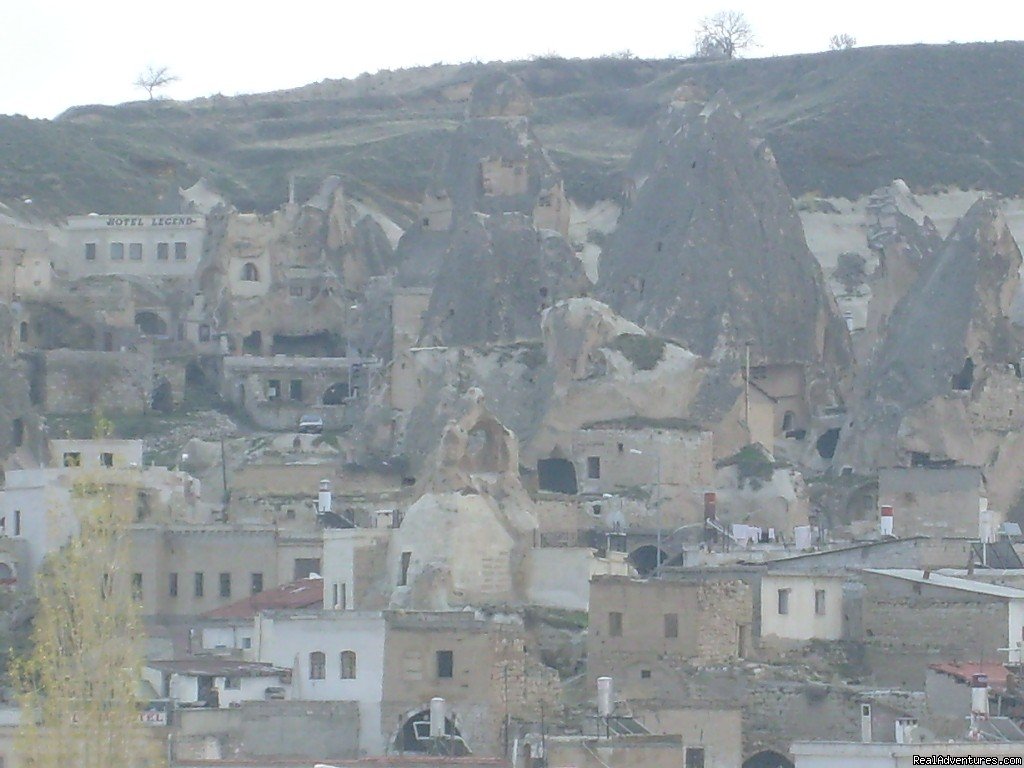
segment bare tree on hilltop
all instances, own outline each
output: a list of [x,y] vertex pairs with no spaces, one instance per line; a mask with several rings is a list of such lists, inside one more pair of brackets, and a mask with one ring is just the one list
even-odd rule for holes
[[743,14],[737,11],[721,11],[700,20],[695,36],[695,48],[697,57],[733,59],[742,51],[755,46],[756,42],[751,25]]
[[856,47],[857,42],[855,37],[847,33],[832,35],[829,41],[829,50],[833,51],[848,50]]
[[154,91],[180,79],[178,76],[172,74],[167,66],[158,67],[148,66],[146,71],[140,74],[134,83],[134,85],[143,89],[146,91],[150,100],[154,99]]

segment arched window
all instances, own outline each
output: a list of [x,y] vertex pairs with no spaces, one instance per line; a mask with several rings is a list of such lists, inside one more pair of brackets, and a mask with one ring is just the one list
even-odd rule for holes
[[309,654],[309,679],[314,680],[321,680],[326,678],[326,657],[324,652],[316,651]]
[[259,271],[255,264],[251,262],[248,262],[244,264],[242,271],[242,281],[259,282]]
[[28,342],[29,327],[29,323],[25,321],[21,321],[19,329],[19,340],[22,342]]
[[348,650],[340,653],[340,675],[341,679],[356,679],[356,652]]

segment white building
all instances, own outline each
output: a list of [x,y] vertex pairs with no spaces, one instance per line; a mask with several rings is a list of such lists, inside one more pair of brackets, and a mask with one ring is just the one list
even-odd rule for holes
[[61,235],[63,243],[55,258],[55,268],[72,279],[96,275],[127,275],[188,278],[194,275],[203,252],[205,233],[205,217],[195,214],[180,215],[128,214],[102,215],[90,214],[69,217]]
[[811,573],[789,574],[768,572],[761,578],[761,637],[765,641],[841,640],[844,635],[843,606],[843,589],[844,577]]
[[382,612],[346,611],[278,611],[260,613],[256,619],[253,654],[259,661],[292,669],[291,697],[295,699],[321,701],[353,701],[358,704],[360,717],[359,748],[365,754],[378,755],[386,752],[381,729],[384,676],[385,620]]

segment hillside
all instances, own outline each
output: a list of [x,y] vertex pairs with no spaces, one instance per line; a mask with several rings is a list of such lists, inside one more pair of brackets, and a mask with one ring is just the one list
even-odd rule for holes
[[299,195],[310,194],[323,176],[339,173],[355,196],[374,200],[403,224],[427,182],[432,163],[463,116],[472,81],[501,67],[520,76],[535,101],[535,132],[564,173],[570,197],[584,204],[619,194],[619,175],[648,121],[683,82],[711,93],[722,89],[772,147],[790,192],[856,197],[899,176],[918,189],[959,186],[1016,194],[1024,188],[1024,146],[1017,140],[1024,122],[1024,43],[867,48],[778,58],[724,61],[541,58],[525,62],[437,66],[368,75],[262,95],[132,103],[114,107],[77,107],[52,122],[0,116],[0,200],[19,210],[22,198],[32,197],[32,209],[50,217],[73,211],[161,209],[173,205],[176,189],[204,174],[241,209],[270,210],[286,198],[288,174],[297,173]]

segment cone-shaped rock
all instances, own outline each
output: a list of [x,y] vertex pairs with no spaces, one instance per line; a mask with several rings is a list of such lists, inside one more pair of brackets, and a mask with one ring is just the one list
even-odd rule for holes
[[707,357],[751,342],[751,355],[757,363],[824,363],[832,370],[846,364],[850,357],[848,336],[817,263],[807,247],[802,228],[768,145],[755,139],[723,95],[708,101],[676,101],[646,134],[627,173],[630,202],[600,261],[599,295],[619,312],[652,331],[680,340],[689,349]]

